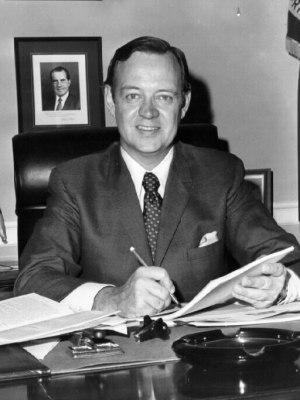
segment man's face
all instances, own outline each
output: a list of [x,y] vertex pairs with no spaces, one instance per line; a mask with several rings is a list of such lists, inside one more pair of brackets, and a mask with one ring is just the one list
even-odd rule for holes
[[190,99],[190,94],[185,96],[185,104],[182,108],[184,101],[182,91],[180,68],[174,56],[168,53],[163,55],[135,52],[128,60],[117,65],[115,73],[115,82],[114,100],[110,87],[106,87],[106,99],[108,107],[115,116],[121,138],[121,145],[134,159],[142,165],[155,167],[165,156],[171,146],[181,119],[186,113]]
[[71,84],[71,80],[68,80],[66,75],[65,71],[58,72],[56,71],[52,73],[52,84],[55,94],[60,97],[66,94],[69,90],[69,88]]

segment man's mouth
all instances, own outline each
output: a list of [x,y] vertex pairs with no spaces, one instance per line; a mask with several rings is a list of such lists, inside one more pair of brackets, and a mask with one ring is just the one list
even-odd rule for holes
[[136,126],[138,130],[140,130],[148,132],[156,131],[160,128],[158,127],[153,127],[147,126],[140,125]]

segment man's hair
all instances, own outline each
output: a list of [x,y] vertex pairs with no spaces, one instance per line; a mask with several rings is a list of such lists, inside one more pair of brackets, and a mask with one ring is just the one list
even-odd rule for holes
[[52,73],[57,72],[62,72],[64,71],[68,80],[70,80],[71,79],[69,71],[65,68],[61,66],[59,66],[55,68],[50,72],[50,78],[52,82]]
[[140,52],[152,54],[164,54],[169,53],[173,54],[177,61],[180,67],[181,74],[182,90],[183,94],[187,94],[191,89],[191,85],[189,79],[189,72],[187,63],[186,58],[183,52],[179,49],[170,45],[168,42],[158,38],[147,36],[143,36],[145,37],[140,37],[129,42],[123,46],[117,49],[109,65],[108,69],[107,78],[104,83],[112,87],[112,93],[114,96],[115,82],[115,73],[118,63],[123,62],[129,59],[131,55],[135,52]]

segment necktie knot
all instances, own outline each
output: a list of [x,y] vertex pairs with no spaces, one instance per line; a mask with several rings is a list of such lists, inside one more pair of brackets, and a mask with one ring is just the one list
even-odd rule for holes
[[156,175],[155,174],[146,172],[143,179],[142,184],[146,192],[157,192],[158,189],[160,185],[160,183]]

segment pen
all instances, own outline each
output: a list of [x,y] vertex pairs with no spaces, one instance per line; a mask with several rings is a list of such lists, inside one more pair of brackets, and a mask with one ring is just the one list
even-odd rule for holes
[[[148,267],[148,265],[147,264],[135,249],[134,247],[130,247],[130,251],[134,254],[137,259],[144,267]],[[171,297],[175,304],[179,307],[181,307],[181,305],[173,293],[169,292]],[[162,283],[161,285],[163,286]]]

